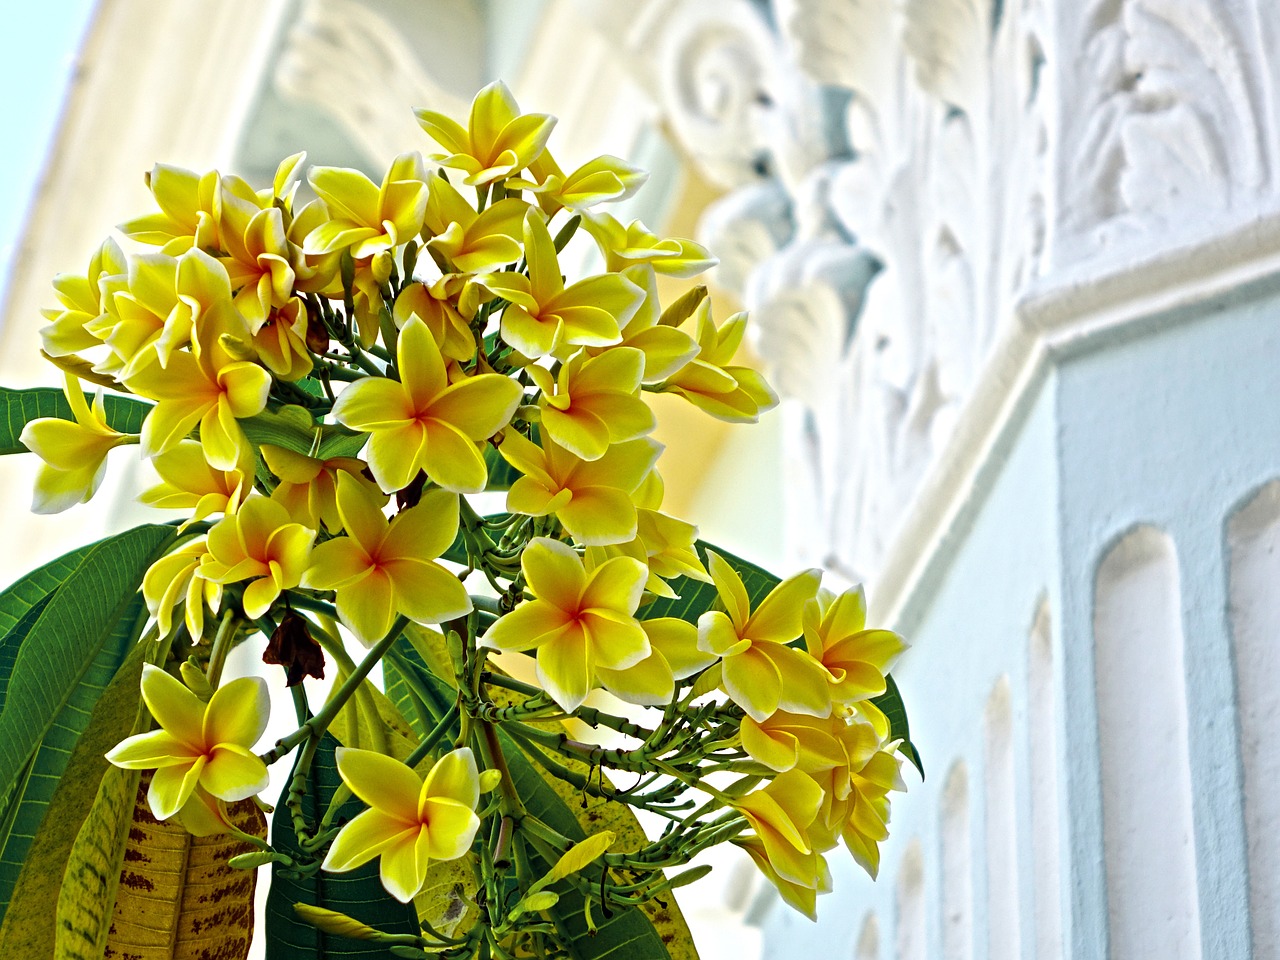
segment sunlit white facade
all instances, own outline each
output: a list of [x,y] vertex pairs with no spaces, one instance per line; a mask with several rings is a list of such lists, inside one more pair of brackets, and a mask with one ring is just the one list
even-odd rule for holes
[[[279,157],[307,148],[312,162],[376,169],[404,150],[429,148],[410,111],[423,104],[460,115],[479,85],[502,76],[526,108],[560,115],[557,152],[576,162],[607,151],[648,166],[654,175],[629,212],[663,233],[700,237],[723,259],[714,278],[724,309],[752,309],[757,353],[787,401],[751,431],[662,410],[672,508],[702,524],[705,537],[781,569],[821,565],[833,587],[864,580],[876,615],[913,643],[897,672],[929,775],[898,801],[878,883],[833,853],[836,892],[822,900],[817,925],[789,911],[748,864],[724,863],[707,886],[716,902],[690,906],[705,958],[989,958],[1280,958],[1280,449],[1280,73],[1273,65],[1280,11],[1266,0],[644,0],[626,5],[600,0],[224,0],[162,5],[122,0],[98,9],[10,287],[0,332],[0,381],[18,386],[51,381],[32,358],[52,273],[81,269],[105,227],[149,207],[141,175],[156,160],[268,179]],[[139,519],[125,476],[91,509],[13,529],[27,551],[1,559],[7,579],[74,542]],[[5,463],[0,492],[7,502],[25,499],[29,473]]]

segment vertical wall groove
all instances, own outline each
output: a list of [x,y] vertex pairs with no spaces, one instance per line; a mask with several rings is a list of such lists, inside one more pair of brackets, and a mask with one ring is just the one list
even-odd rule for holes
[[957,761],[953,766],[943,790],[941,805],[941,859],[943,926],[943,957],[947,960],[973,960],[973,942],[972,858],[971,852],[968,776],[964,761]]
[[880,960],[880,939],[878,922],[874,913],[869,913],[865,918],[857,941],[855,959],[860,960]]
[[1060,880],[1061,872],[1058,792],[1058,757],[1054,655],[1048,602],[1041,602],[1030,630],[1028,666],[1028,701],[1029,705],[1032,849],[1034,861],[1034,889],[1035,957],[1039,960],[1060,960],[1063,954]]
[[1174,545],[1167,535],[1149,526],[1132,531],[1107,553],[1097,569],[1094,616],[1095,660],[1110,947],[1111,958],[1159,957],[1163,960],[1195,960],[1201,956],[1195,845],[1192,813],[1184,652],[1179,575]]
[[925,919],[923,897],[923,862],[919,840],[913,840],[905,852],[899,869],[897,881],[896,960],[925,960]]
[[1280,960],[1280,788],[1280,482],[1272,482],[1230,519],[1227,530],[1230,562],[1229,593],[1244,780],[1244,808],[1248,841],[1249,891],[1254,960]]
[[1020,907],[1013,763],[1011,699],[1008,677],[1000,677],[988,701],[985,720],[985,844],[986,848],[988,960],[1019,960],[1021,953]]

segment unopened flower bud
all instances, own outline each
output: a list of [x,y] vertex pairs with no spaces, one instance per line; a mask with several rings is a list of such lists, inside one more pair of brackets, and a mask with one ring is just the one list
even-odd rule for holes
[[231,857],[226,863],[233,869],[252,869],[274,863],[279,863],[285,866],[292,866],[293,860],[285,855],[265,850],[255,850]]
[[299,902],[294,904],[294,911],[300,918],[326,933],[361,940],[378,940],[382,935],[379,931],[344,914],[316,906]]

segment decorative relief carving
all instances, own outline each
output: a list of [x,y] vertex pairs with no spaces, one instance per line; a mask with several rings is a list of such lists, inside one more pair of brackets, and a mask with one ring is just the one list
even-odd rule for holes
[[[784,134],[770,137],[769,180],[739,189],[715,205],[703,224],[715,249],[729,251],[717,279],[737,292],[754,315],[758,345],[781,392],[805,405],[799,483],[819,500],[801,520],[805,541],[818,544],[808,560],[824,562],[854,579],[873,575],[928,465],[947,438],[996,332],[994,319],[1038,270],[1045,238],[1041,195],[1046,137],[1040,115],[1042,46],[1035,4],[1008,5],[998,16],[988,0],[777,0],[771,5],[784,57],[810,94],[769,97],[761,127]],[[792,132],[824,130],[796,148]],[[775,159],[781,154],[814,158],[805,166]],[[832,86],[843,89],[845,100],[831,97]]]
[[1233,212],[1255,203],[1275,179],[1275,77],[1265,41],[1276,36],[1280,12],[1267,0],[1238,4],[1211,3],[1207,0],[1129,0],[1094,4],[1078,23],[1064,23],[1069,43],[1085,51],[1074,76],[1063,78],[1083,97],[1080,104],[1064,113],[1064,155],[1057,175],[1063,198],[1059,228],[1064,235],[1055,261],[1083,260],[1135,240],[1149,246],[1152,237],[1185,238],[1221,224]]
[[423,135],[407,105],[433,104],[433,108],[453,116],[466,116],[470,104],[444,89],[430,77],[400,31],[378,13],[355,0],[306,0],[284,44],[273,82],[285,97],[321,106],[341,124],[372,161],[386,162],[405,150],[405,144],[423,143]]

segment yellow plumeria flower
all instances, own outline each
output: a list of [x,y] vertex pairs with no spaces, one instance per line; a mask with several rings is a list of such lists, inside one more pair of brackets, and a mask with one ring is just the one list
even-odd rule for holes
[[705,582],[712,582],[696,551],[697,528],[693,525],[654,510],[638,507],[636,511],[637,533],[635,538],[624,543],[588,547],[587,554],[598,562],[612,556],[631,556],[646,564],[650,572],[646,587],[647,591],[661,597],[676,598],[677,594],[665,581],[681,576]]
[[201,537],[154,561],[144,577],[142,586],[144,598],[151,615],[156,618],[161,636],[168,636],[173,628],[173,612],[180,603],[184,605],[183,618],[192,639],[198,642],[203,635],[205,606],[216,612],[220,604],[223,586],[201,576],[202,564],[208,553],[206,538]]
[[240,678],[218,688],[207,704],[164,670],[145,663],[141,682],[142,698],[161,729],[129,737],[106,754],[111,764],[128,769],[156,769],[147,796],[155,818],[165,820],[177,813],[199,787],[221,800],[234,801],[254,796],[268,785],[269,777],[265,764],[251,750],[267,726],[270,702],[265,680],[257,677]]
[[331,533],[338,533],[343,527],[337,503],[337,481],[340,474],[348,476],[361,485],[380,507],[386,502],[386,497],[375,484],[361,475],[367,466],[362,460],[352,457],[338,457],[321,460],[270,444],[261,444],[260,451],[267,468],[280,480],[270,497],[283,505],[293,519],[317,531],[322,523]]
[[283,211],[273,205],[263,209],[253,202],[238,197],[222,189],[220,232],[228,256],[222,262],[236,291],[234,302],[255,334],[266,321],[273,308],[283,307],[293,295],[296,276],[294,262],[299,255],[288,241]]
[[850,703],[878,696],[886,691],[885,677],[894,662],[907,646],[901,637],[892,631],[866,628],[866,600],[860,585],[837,596],[830,591],[820,588],[815,598],[806,605],[803,621],[806,646],[811,656],[823,663],[831,677],[833,699],[840,703]]
[[743,747],[752,758],[780,772],[797,767],[812,776],[815,772],[847,764],[847,757],[838,734],[846,727],[845,719],[837,715],[820,718],[778,710],[763,721],[757,721],[750,716],[744,717],[740,728]]
[[811,842],[808,830],[817,817],[824,798],[822,789],[814,780],[798,770],[792,770],[780,774],[765,786],[737,800],[733,805],[747,820],[761,844],[764,858],[773,873],[789,883],[815,890],[821,885],[825,867],[823,859]]
[[543,114],[520,114],[518,104],[504,83],[496,81],[481,89],[472,102],[468,127],[464,129],[458,122],[440,113],[423,109],[414,113],[426,133],[449,152],[442,154],[433,154],[429,157],[443,166],[464,171],[466,175],[464,182],[470,186],[483,185],[509,176],[523,169],[541,153],[556,121],[554,117]]
[[125,377],[125,385],[133,392],[158,402],[143,424],[141,442],[144,455],[153,457],[170,449],[199,426],[201,444],[209,464],[217,469],[232,470],[241,461],[250,445],[236,419],[254,416],[265,408],[271,385],[271,375],[258,364],[238,358],[229,352],[223,334],[234,340],[248,341],[248,330],[228,299],[219,301],[206,313],[197,333],[194,352],[175,352],[164,367],[157,363],[148,365]]
[[830,714],[832,705],[825,668],[806,653],[787,645],[801,635],[801,619],[805,603],[815,595],[821,574],[816,568],[801,572],[778,584],[753,611],[745,588],[736,571],[717,553],[707,550],[708,568],[726,612],[708,611],[698,619],[699,648],[722,657],[722,684],[729,697],[756,721],[764,721],[778,709],[822,717]]
[[105,311],[105,302],[110,300],[115,290],[122,289],[127,285],[128,262],[115,240],[107,238],[95,253],[85,275],[57,274],[52,283],[63,308],[42,310],[43,316],[53,322],[40,330],[44,352],[53,357],[65,356],[100,345],[101,339],[86,330],[86,325],[102,316]]
[[107,343],[113,354],[94,368],[100,372],[111,373],[124,380],[143,367],[158,361],[162,367],[167,365],[174,352],[190,344],[197,324],[221,301],[229,301],[233,292],[230,280],[221,262],[199,249],[192,248],[176,258],[163,254],[145,254],[130,259],[127,286],[112,293],[104,314],[86,325],[86,330]]
[[711,318],[710,301],[705,299],[697,308],[695,316],[699,353],[658,386],[658,391],[676,393],[714,417],[729,422],[757,422],[760,413],[777,405],[778,397],[759,372],[747,367],[730,365],[743,338],[747,319],[746,313],[735,314],[718,330]]
[[[700,349],[697,341],[689,334],[668,323],[661,310],[655,272],[648,264],[637,264],[624,269],[621,275],[645,291],[645,297],[634,314],[621,328],[622,338],[618,347],[631,347],[640,350],[644,357],[643,382],[648,383],[660,382],[673,374],[697,355]],[[589,354],[595,355],[612,350],[617,347],[591,347],[586,349]]]
[[817,884],[813,886],[794,883],[780,876],[774,868],[769,858],[769,852],[760,837],[734,838],[733,843],[747,852],[755,864],[778,891],[784,902],[811,920],[817,921],[816,900],[818,895],[829,893],[834,889],[829,867],[824,857],[815,854],[818,871]]
[[660,239],[638,219],[625,226],[612,216],[602,212],[583,213],[582,227],[595,239],[606,260],[607,269],[615,273],[635,263],[647,263],[658,273],[679,278],[690,278],[706,271],[720,262],[704,247],[690,240],[675,238]]
[[527,190],[534,192],[543,211],[550,216],[563,207],[575,212],[581,212],[602,202],[622,200],[633,196],[648,179],[649,173],[614,156],[601,155],[579,167],[567,176],[553,158],[549,150],[545,150],[528,165],[529,178],[517,178],[507,182],[508,189]]
[[256,358],[280,380],[295,381],[309,374],[314,366],[311,354],[306,345],[306,334],[309,320],[305,304],[301,299],[295,297],[288,300],[283,307],[271,309],[250,340],[250,347]]
[[634,615],[642,595],[647,572],[641,563],[629,558],[614,558],[589,571],[581,559],[569,545],[546,538],[533,538],[522,553],[521,566],[529,589],[537,599],[527,600],[500,618],[479,641],[482,646],[517,651],[536,649],[538,677],[547,693],[567,712],[580,706],[595,683],[597,667],[621,672],[651,655],[650,640]]
[[521,255],[520,241],[524,217],[531,205],[515,197],[500,200],[478,213],[454,187],[441,177],[432,177],[429,185],[430,195],[424,223],[425,230],[432,236],[426,245],[446,258],[457,272],[478,273],[517,261]]
[[635,439],[650,433],[656,425],[654,414],[638,393],[644,366],[644,354],[632,348],[614,347],[592,359],[581,350],[564,362],[556,376],[543,367],[533,366],[526,368],[540,392],[541,429],[567,450],[586,460],[595,460],[602,456],[610,445]]
[[443,357],[460,362],[469,361],[476,354],[476,340],[471,330],[468,318],[462,313],[460,298],[468,279],[461,275],[448,274],[431,283],[413,282],[405,285],[395,300],[392,313],[397,328],[403,328],[411,317],[417,317],[425,323],[439,347]]
[[422,890],[430,861],[457,859],[469,850],[481,822],[474,812],[480,796],[478,767],[469,747],[458,748],[440,758],[424,779],[406,765],[392,758],[368,750],[337,748],[336,763],[345,785],[370,808],[347,823],[335,839],[321,868],[331,872],[351,871],[380,856],[380,875],[384,888],[399,901],[407,904]]
[[251,488],[254,471],[252,457],[245,456],[231,471],[217,470],[209,465],[198,441],[184,440],[165,453],[154,457],[151,462],[161,478],[161,483],[143,492],[139,497],[140,502],[161,509],[191,510],[191,516],[185,523],[196,522],[216,513],[234,512],[241,500]]
[[452,492],[472,493],[484,490],[488,472],[476,443],[492,436],[509,422],[523,395],[518,383],[497,374],[479,374],[449,384],[443,357],[434,338],[421,320],[412,316],[400,333],[397,346],[399,382],[388,378],[368,377],[348,386],[338,398],[332,413],[341,424],[371,435],[365,457],[381,489],[391,492],[405,488],[422,469],[439,486]]
[[624,543],[633,539],[637,532],[637,512],[631,496],[652,468],[663,447],[655,441],[644,438],[612,446],[602,457],[593,461],[580,460],[549,437],[542,437],[540,447],[513,430],[508,430],[498,449],[501,455],[522,474],[508,490],[507,510],[535,517],[554,514],[578,543],[590,546]]
[[906,784],[902,779],[902,758],[890,749],[883,749],[876,752],[851,779],[852,787],[844,801],[833,810],[833,816],[843,820],[839,835],[858,864],[874,878],[879,870],[879,844],[888,837],[888,790],[906,791]]
[[423,625],[438,623],[466,615],[472,608],[471,600],[459,579],[435,561],[453,542],[458,528],[458,496],[437,489],[426,492],[417,506],[401,511],[389,522],[368,490],[349,474],[342,473],[337,480],[337,508],[347,535],[324,542],[314,549],[303,583],[311,589],[336,590],[336,605],[341,619],[361,641],[369,645],[385,636],[399,613]]
[[553,241],[539,211],[530,209],[523,220],[524,249],[529,275],[505,272],[487,274],[475,280],[493,293],[511,302],[502,314],[501,337],[525,357],[534,358],[550,355],[563,359],[580,346],[606,346],[621,341],[620,326],[628,321],[643,300],[644,292],[622,276],[615,274],[593,275],[565,287]]
[[176,256],[191,248],[216,249],[220,246],[217,220],[215,212],[221,176],[215,171],[199,174],[189,170],[165,164],[156,164],[147,177],[147,185],[160,208],[159,212],[132,219],[119,225],[118,229],[126,236],[138,242],[160,246],[165,254]]
[[428,196],[426,177],[421,156],[416,153],[408,153],[395,158],[379,186],[357,170],[329,167],[313,167],[307,178],[329,211],[330,218],[316,226],[303,240],[302,249],[305,254],[323,256],[349,249],[354,259],[359,260],[393,249],[415,237],[422,228]]
[[712,664],[717,658],[698,649],[696,626],[677,618],[658,618],[639,622],[650,642],[650,656],[620,671],[596,665],[596,674],[600,684],[612,694],[627,702],[644,706],[663,706],[671,702],[675,681],[694,675]]
[[65,393],[75,418],[74,422],[57,418],[39,418],[26,423],[20,435],[20,441],[44,461],[37,472],[31,509],[38,514],[51,514],[61,512],[78,503],[90,500],[105,477],[107,453],[116,446],[137,442],[137,437],[116,431],[106,423],[105,403],[101,390],[96,396],[92,407],[87,403],[78,378],[68,373],[65,377]]
[[264,615],[283,590],[298,586],[309,561],[315,532],[294,521],[279,503],[262,496],[254,496],[245,501],[235,513],[225,517],[211,528],[207,537],[208,555],[202,559],[199,574],[207,580],[222,584],[251,580],[244,592],[242,602],[246,616],[256,619]]

